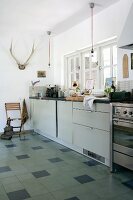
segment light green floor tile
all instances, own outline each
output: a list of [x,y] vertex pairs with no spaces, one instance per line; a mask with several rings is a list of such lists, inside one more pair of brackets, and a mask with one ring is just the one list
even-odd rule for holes
[[5,178],[14,176],[14,175],[13,171],[9,171],[9,172],[0,173],[0,179],[3,178]]
[[50,176],[44,177],[39,179],[38,182],[45,186],[48,190],[50,192],[62,189],[64,188],[64,186],[60,180],[59,181],[59,176],[58,175],[56,176]]
[[30,179],[35,180],[35,177],[30,173],[25,173],[23,174],[17,175],[17,178],[21,181],[29,180]]
[[[64,189],[53,192],[52,193],[56,200],[60,200],[70,198],[75,196],[77,197],[82,196],[81,200],[85,198],[87,198],[86,197],[88,193],[92,198],[92,199],[90,197],[90,200],[94,200],[96,199],[96,200],[100,199],[97,195],[87,188],[82,185],[80,186],[72,187],[64,188]],[[89,200],[89,198],[87,199]],[[85,197],[84,196],[85,194]]]
[[24,189],[23,185],[18,181],[19,182],[15,182],[12,184],[4,184],[4,188],[6,192],[6,193],[15,191]]
[[94,181],[90,183],[87,184],[89,188],[90,189],[95,192],[96,191],[98,196],[102,198],[110,198],[108,197],[112,198],[115,197],[119,195],[121,195],[126,192],[130,191],[130,189],[129,188],[124,186],[116,180],[117,181],[110,181],[106,178],[107,179],[101,179],[97,181],[96,180],[94,184]]
[[1,183],[0,185],[0,195],[6,195],[5,189],[3,185]]
[[123,195],[118,195],[114,197],[107,197],[101,199],[103,200],[132,200],[133,198],[133,191],[128,191],[128,192],[121,194]]
[[44,185],[37,183],[30,183],[32,184],[25,185],[25,189],[27,190],[31,197],[38,195],[45,194],[49,192]]
[[10,184],[12,184],[16,182],[19,182],[19,179],[15,176],[10,177],[4,178],[0,180],[3,185]]
[[0,200],[9,200],[6,194],[5,195],[1,195],[0,193]]
[[32,197],[32,200],[55,200],[55,199],[49,192],[48,194],[40,195]]
[[95,194],[93,193],[94,194],[91,193],[87,193],[89,194],[85,194],[77,195],[77,197],[81,200],[103,200],[103,199],[99,197]]

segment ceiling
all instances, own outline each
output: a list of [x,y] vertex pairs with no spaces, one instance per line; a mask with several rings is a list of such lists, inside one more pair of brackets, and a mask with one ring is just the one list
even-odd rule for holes
[[94,14],[101,11],[107,7],[115,3],[120,0],[64,0],[0,0],[0,30],[7,31],[11,30],[13,31],[17,30],[18,31],[23,31],[27,30],[34,31],[43,31],[52,30],[53,34],[57,34],[77,24],[86,19],[90,16],[90,12],[89,3],[92,2],[96,3],[94,10]]

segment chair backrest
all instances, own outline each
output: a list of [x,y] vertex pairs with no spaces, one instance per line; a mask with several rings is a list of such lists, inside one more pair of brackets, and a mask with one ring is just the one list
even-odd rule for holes
[[20,103],[5,103],[6,116],[8,119],[9,115],[8,117],[8,111],[19,111],[20,113],[20,117],[21,115],[21,108]]

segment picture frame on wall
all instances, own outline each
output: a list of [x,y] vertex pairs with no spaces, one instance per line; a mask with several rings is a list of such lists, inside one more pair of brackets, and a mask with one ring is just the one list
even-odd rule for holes
[[37,71],[37,76],[38,78],[42,78],[46,77],[46,71]]
[[131,70],[133,70],[133,53],[131,53]]
[[109,77],[111,78],[106,78],[105,85],[105,87],[111,87],[112,86],[112,82],[114,82],[115,85],[116,83],[116,77]]

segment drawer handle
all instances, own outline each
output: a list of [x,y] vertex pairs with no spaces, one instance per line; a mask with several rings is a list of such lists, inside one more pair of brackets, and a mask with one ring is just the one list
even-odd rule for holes
[[95,128],[91,127],[90,126],[90,130],[93,130]]

